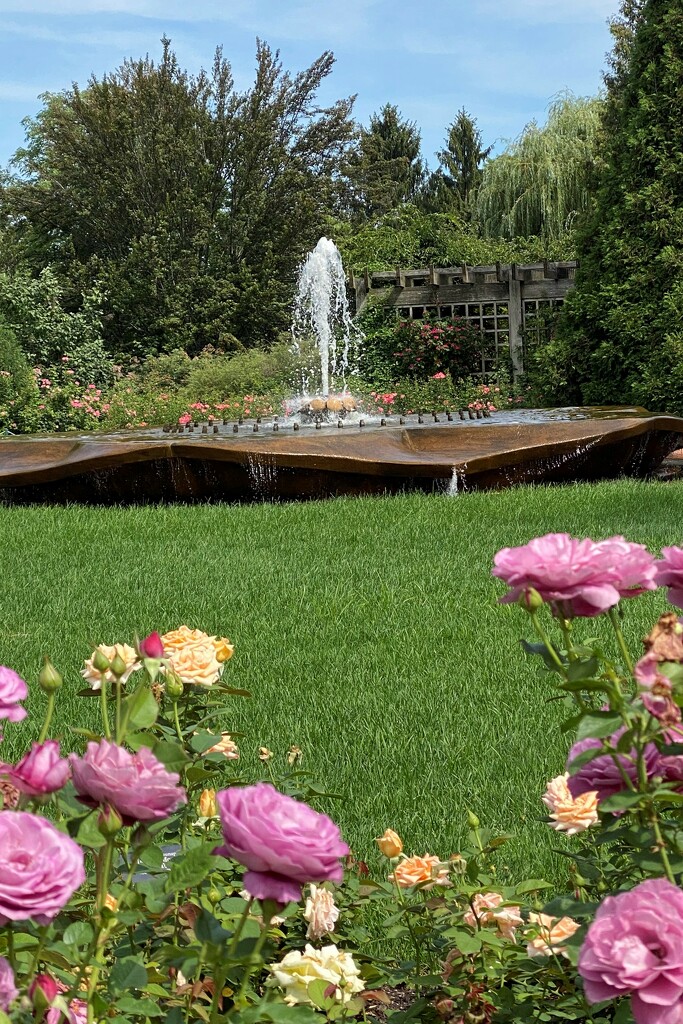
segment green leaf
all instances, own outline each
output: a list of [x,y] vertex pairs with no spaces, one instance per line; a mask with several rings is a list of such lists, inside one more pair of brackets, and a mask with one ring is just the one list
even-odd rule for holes
[[89,923],[82,921],[76,921],[67,926],[62,937],[64,943],[68,945],[79,946],[86,946],[91,942],[93,935],[93,929]]
[[172,893],[196,886],[203,881],[215,866],[215,859],[212,853],[213,846],[205,844],[193,848],[175,856],[171,862],[170,869],[165,888],[167,893]]
[[[100,832],[97,825],[98,812],[91,812],[81,819],[74,837],[79,844],[90,849],[98,849],[106,844],[106,839]],[[73,826],[73,820],[68,826]]]
[[519,883],[515,889],[515,894],[519,896],[531,892],[545,889],[552,888],[552,884],[541,879],[530,879]]
[[481,940],[477,934],[471,934],[466,931],[457,929],[453,936],[454,944],[461,953],[465,955],[471,955],[477,953],[481,948]]
[[330,983],[320,978],[312,980],[307,989],[307,994],[313,1004],[322,1009],[327,1009],[336,1003],[334,993],[330,996],[325,994],[330,987]]
[[567,673],[569,681],[590,680],[595,676],[599,668],[599,661],[593,656],[586,659],[578,659],[568,664],[567,669]]
[[208,942],[218,945],[224,944],[227,940],[231,938],[231,933],[224,929],[215,916],[206,910],[202,910],[198,917],[194,927],[195,936],[199,942]]
[[165,1010],[158,1005],[154,1000],[145,998],[136,998],[132,996],[123,996],[115,1002],[116,1008],[124,1013],[139,1015],[150,1017],[161,1017],[165,1015]]
[[625,790],[611,796],[603,801],[600,801],[600,810],[611,812],[620,810],[624,810],[637,804],[642,798],[642,793]]
[[183,748],[179,743],[166,741],[156,741],[153,747],[152,751],[154,755],[169,771],[180,772],[185,764],[189,759]]
[[132,694],[123,700],[124,713],[127,717],[128,727],[135,730],[148,728],[155,723],[159,712],[159,706],[149,687],[143,684],[136,689]]
[[109,987],[113,994],[124,993],[137,989],[142,989],[146,986],[148,978],[146,969],[142,961],[137,958],[127,958],[116,961],[109,976]]
[[588,738],[603,738],[612,735],[623,724],[621,716],[617,712],[605,711],[596,711],[583,715],[578,725],[577,732],[577,740],[582,740]]
[[202,753],[219,742],[220,736],[206,731],[198,731],[188,739],[189,745],[192,750],[198,753]]

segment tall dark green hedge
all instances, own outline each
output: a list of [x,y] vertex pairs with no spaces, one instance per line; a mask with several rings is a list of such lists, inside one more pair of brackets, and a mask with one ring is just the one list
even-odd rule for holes
[[567,303],[563,334],[572,382],[585,403],[637,402],[659,409],[683,412],[683,0],[647,0],[639,12],[628,56],[620,55],[621,73],[611,81],[605,111],[603,161],[597,173],[594,206],[578,235],[577,245],[580,268],[576,289]]

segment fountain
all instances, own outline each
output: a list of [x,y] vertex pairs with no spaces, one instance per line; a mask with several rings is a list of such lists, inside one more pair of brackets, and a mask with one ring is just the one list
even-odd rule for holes
[[[312,396],[308,394],[308,381],[302,381],[302,394],[294,404],[293,409],[306,418],[329,419],[331,415],[344,417],[355,410],[357,404],[346,388],[347,376],[356,357],[362,334],[354,325],[350,313],[346,289],[346,281],[340,253],[333,241],[322,236],[300,268],[292,322],[293,350],[299,352],[303,340],[313,336],[319,356],[320,376],[320,392]],[[330,394],[330,382],[341,384],[341,393]]]
[[[301,267],[293,327],[295,345],[313,333],[320,358],[320,378],[313,396],[306,392],[293,403],[295,414],[201,424],[170,424],[162,428],[112,433],[34,435],[0,439],[0,500],[7,503],[66,502],[100,504],[172,501],[262,501],[421,491],[455,495],[464,490],[507,487],[523,483],[605,479],[623,474],[642,477],[652,473],[666,456],[683,445],[683,418],[650,414],[639,408],[534,410],[501,411],[482,418],[416,415],[368,417],[345,387],[360,340],[348,313],[341,260],[334,244],[323,237]],[[339,395],[329,389],[341,385]]]

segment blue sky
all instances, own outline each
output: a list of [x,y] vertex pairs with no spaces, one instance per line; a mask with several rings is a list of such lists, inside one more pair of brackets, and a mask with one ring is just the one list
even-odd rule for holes
[[170,36],[181,65],[192,71],[210,66],[215,46],[222,43],[239,88],[247,88],[253,79],[255,40],[258,36],[280,51],[284,66],[295,72],[309,65],[323,50],[331,49],[338,60],[319,97],[325,102],[356,93],[355,115],[363,123],[387,101],[395,104],[421,128],[424,156],[435,167],[435,151],[442,146],[447,126],[462,106],[477,120],[486,145],[515,137],[532,118],[544,122],[549,100],[565,88],[580,96],[597,94],[610,41],[607,19],[617,11],[618,0],[277,0],[0,0],[0,166],[5,164],[24,138],[21,119],[40,110],[39,93],[67,89],[74,80],[83,86],[92,71],[98,76],[117,67],[126,57],[159,56],[161,35]]

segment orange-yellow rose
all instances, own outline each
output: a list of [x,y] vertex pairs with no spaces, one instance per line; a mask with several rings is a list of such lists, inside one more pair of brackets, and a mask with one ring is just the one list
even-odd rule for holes
[[206,818],[218,816],[218,810],[216,798],[216,789],[204,789],[200,795],[198,804],[199,814]]
[[234,645],[226,638],[213,638],[213,641],[216,653],[216,657],[219,662],[223,663],[231,658],[234,652]]
[[396,832],[391,829],[387,828],[382,836],[375,839],[381,853],[390,860],[397,857],[403,852],[403,842]]
[[170,666],[183,683],[206,687],[212,686],[220,677],[222,670],[222,665],[217,661],[213,644],[186,646],[171,652],[170,659]]
[[448,866],[443,864],[438,857],[426,853],[423,857],[415,856],[405,859],[397,864],[393,872],[388,879],[395,882],[400,888],[407,888],[423,883],[423,889],[430,889],[435,885],[450,885]]
[[580,927],[579,923],[571,918],[566,916],[558,918],[543,914],[538,914],[531,912],[529,916],[529,923],[533,926],[534,936],[527,944],[527,954],[531,957],[558,955],[567,956],[566,942]]
[[165,653],[169,656],[175,651],[193,645],[204,645],[213,641],[204,631],[196,629],[190,629],[187,625],[182,625],[176,629],[162,635],[161,640]]

